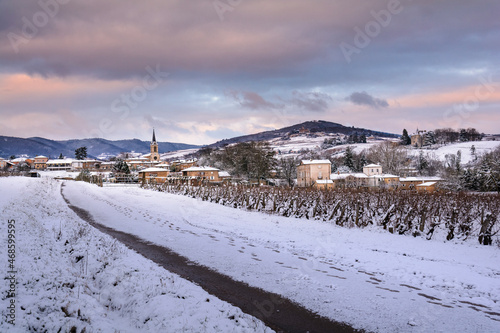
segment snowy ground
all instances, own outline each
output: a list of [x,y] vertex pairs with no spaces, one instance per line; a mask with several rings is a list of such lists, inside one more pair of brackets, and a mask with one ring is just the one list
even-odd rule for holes
[[[260,332],[271,331],[258,320],[243,313],[237,308],[210,295],[199,287],[167,271],[132,251],[110,237],[99,232],[82,221],[69,209],[60,195],[61,183],[47,178],[40,179],[13,177],[0,179],[0,209],[2,221],[0,225],[0,266],[4,275],[0,287],[1,294],[0,307],[0,332],[69,332],[73,326],[80,332],[85,328],[86,332]],[[15,220],[16,250],[15,267],[17,280],[15,297],[7,299],[7,293],[10,288],[7,248],[7,220]],[[16,300],[15,326],[6,322],[7,308],[12,299]],[[82,189],[92,192],[97,188],[83,186]],[[114,188],[120,192],[124,188]]]
[[[448,154],[457,154],[457,151],[461,150],[461,159],[462,165],[473,161],[474,157],[471,153],[471,148],[473,145],[476,149],[476,155],[478,156],[483,154],[488,153],[500,146],[500,141],[475,141],[473,142],[464,142],[449,144],[438,148],[434,146],[426,149],[422,149],[423,153],[428,153],[437,157],[441,161],[445,161],[445,156]],[[413,155],[417,156],[421,150],[417,149],[412,149],[408,151]]]
[[112,228],[134,234],[144,239],[172,249],[183,256],[251,285],[282,295],[324,316],[371,331],[388,332],[496,332],[500,324],[500,248],[492,246],[479,246],[474,239],[467,243],[439,242],[381,233],[376,230],[345,229],[327,223],[291,218],[286,218],[239,210],[186,197],[134,188],[99,188],[93,185],[67,181],[63,193],[75,205],[92,212],[95,220]]
[[196,148],[192,149],[189,149],[173,151],[174,152],[162,153],[161,156],[161,160],[169,159],[182,159],[187,155],[192,154],[198,151],[199,149],[200,148]]
[[[276,151],[280,150],[281,154],[279,157],[292,157],[299,156],[301,150],[308,150],[320,152],[324,150],[320,148],[325,139],[330,139],[340,137],[336,135],[326,135],[315,137],[309,137],[306,135],[291,136],[289,140],[283,140],[280,138],[269,140],[271,147]],[[349,145],[357,153],[359,153],[366,149],[370,148],[375,144],[380,143],[386,140],[392,140],[390,139],[385,139],[381,138],[376,140],[370,140],[366,143],[349,144],[334,146],[328,149],[328,152],[333,155],[342,154]],[[339,136],[343,139],[343,134]]]
[[[408,153],[416,157],[422,151],[426,154],[431,154],[441,161],[445,161],[446,154],[456,154],[459,149],[462,155],[462,164],[466,164],[474,159],[470,151],[471,146],[475,146],[477,156],[487,153],[500,146],[500,141],[476,141],[474,142],[463,142],[450,144],[442,146],[435,145],[421,149],[415,149],[408,146]],[[274,150],[280,150],[282,154],[278,157],[293,157],[298,156],[301,149],[308,149],[314,151],[323,151],[320,148],[324,140],[332,138],[334,136],[322,136],[311,138],[304,135],[299,135],[290,138],[290,140],[273,139],[269,141]],[[345,149],[349,146],[358,154],[369,149],[373,146],[387,140],[390,141],[397,141],[397,139],[385,139],[381,138],[377,140],[370,140],[366,143],[348,144],[335,146],[326,150],[333,156],[343,156]]]

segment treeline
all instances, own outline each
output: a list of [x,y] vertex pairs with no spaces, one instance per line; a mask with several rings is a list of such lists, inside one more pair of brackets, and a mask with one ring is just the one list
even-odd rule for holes
[[348,136],[345,136],[343,139],[339,137],[335,138],[325,138],[321,146],[322,149],[327,149],[335,146],[347,144],[363,143],[367,143],[367,139],[365,134],[358,135],[358,133],[355,133]]
[[248,142],[238,143],[234,145],[228,145],[219,149],[215,149],[207,147],[203,148],[198,152],[199,164],[216,167],[221,170],[228,171],[234,177],[239,177],[249,179],[264,179],[270,177],[273,172],[277,167],[278,161],[274,158],[275,152],[271,147],[268,142],[259,142],[252,141]]
[[477,238],[480,244],[491,245],[500,228],[497,220],[500,212],[500,194],[490,195],[459,193],[421,193],[409,191],[397,191],[343,190],[327,191],[299,188],[228,186],[214,186],[206,185],[195,187],[179,184],[146,185],[146,187],[159,191],[183,195],[235,208],[264,212],[284,216],[318,220],[349,228],[364,228],[371,225],[393,233],[429,239],[436,237],[450,241],[454,239],[465,240],[472,237]]
[[469,167],[463,170],[459,169],[458,174],[459,186],[464,189],[475,191],[495,191],[500,193],[500,146],[498,148],[477,158],[477,160]]
[[[442,128],[431,131],[426,131],[422,132],[423,139],[422,142],[424,146],[427,146],[435,144],[446,144],[458,142],[480,141],[485,135],[480,133],[474,128],[461,129],[457,130],[450,128]],[[404,129],[400,141],[400,145],[411,145],[411,138],[408,134],[407,129]]]
[[441,129],[437,129],[433,131],[435,143],[444,144],[458,142],[480,141],[484,136],[478,132],[475,128],[471,128],[455,130],[450,128],[443,128]]

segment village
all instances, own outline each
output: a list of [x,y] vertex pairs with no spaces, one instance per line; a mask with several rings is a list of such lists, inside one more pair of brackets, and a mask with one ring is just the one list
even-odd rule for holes
[[[7,171],[23,165],[32,177],[40,177],[40,171],[87,172],[92,175],[99,177],[100,181],[113,183],[120,182],[133,182],[147,184],[179,183],[196,186],[203,183],[214,185],[229,184],[270,185],[278,184],[275,178],[279,178],[277,170],[271,170],[269,179],[247,180],[233,178],[229,172],[211,166],[199,165],[197,158],[166,161],[161,159],[154,128],[149,153],[138,156],[130,157],[126,153],[123,161],[130,172],[125,173],[116,170],[116,161],[106,161],[85,158],[81,159],[64,158],[52,159],[42,155],[38,155],[33,158],[15,158],[10,160],[0,159],[0,170]],[[296,168],[296,178],[293,183],[298,187],[331,190],[343,188],[370,188],[410,190],[432,192],[436,190],[438,183],[443,179],[433,176],[417,176],[415,169],[406,169],[403,175],[386,174],[380,164],[370,164],[364,165],[361,172],[331,172],[331,161],[324,159],[301,160]],[[422,135],[412,135],[412,146],[421,147],[423,143]]]

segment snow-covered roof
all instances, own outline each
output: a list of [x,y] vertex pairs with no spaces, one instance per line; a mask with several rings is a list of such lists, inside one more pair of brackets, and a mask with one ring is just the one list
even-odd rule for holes
[[412,182],[419,181],[423,182],[434,181],[439,181],[442,179],[438,177],[407,177],[405,178],[400,178],[400,181],[403,182]]
[[230,176],[229,172],[225,171],[219,171],[219,177],[230,177]]
[[344,179],[350,176],[357,178],[368,178],[368,176],[366,174],[362,173],[343,173],[337,174],[339,173],[334,173],[330,175],[330,179],[335,180]]
[[389,174],[379,174],[381,175],[376,175],[368,176],[371,178],[398,178],[400,177],[395,175]]
[[320,164],[330,164],[332,163],[328,160],[303,160],[301,161],[303,165]]
[[73,159],[55,159],[51,160],[50,160],[45,164],[71,164],[73,161]]
[[186,160],[184,159],[179,159],[181,160],[176,160],[172,162],[175,163],[192,163],[197,161],[197,159]]
[[416,187],[429,187],[434,185],[438,182],[427,182],[420,184],[416,185]]
[[370,164],[363,167],[365,168],[369,168],[382,167],[381,165],[375,164]]
[[48,158],[46,156],[42,155],[37,155],[39,156],[35,156],[35,158]]
[[150,172],[161,172],[170,171],[162,168],[152,167],[153,168],[149,168],[139,171],[139,173]]
[[219,171],[219,169],[211,167],[203,167],[205,166],[197,167],[195,166],[187,168],[181,171],[187,171]]
[[131,158],[125,159],[128,161],[145,161],[149,160],[147,158],[137,157],[135,158]]
[[95,162],[99,162],[99,161],[92,159],[86,159],[84,160],[73,160],[73,163],[83,162],[84,163]]

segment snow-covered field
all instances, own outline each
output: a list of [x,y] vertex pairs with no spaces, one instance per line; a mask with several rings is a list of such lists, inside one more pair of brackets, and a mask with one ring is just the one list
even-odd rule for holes
[[366,230],[346,229],[322,222],[280,217],[234,209],[185,197],[134,188],[100,188],[85,183],[67,182],[63,193],[75,205],[90,211],[97,221],[115,229],[131,233],[149,241],[170,248],[193,261],[215,269],[238,280],[284,296],[326,317],[371,331],[392,332],[497,332],[500,324],[500,249],[495,246],[480,246],[474,239],[466,243],[430,241],[378,232],[374,229]]
[[[306,135],[296,135],[287,140],[283,140],[279,138],[271,140],[269,142],[272,148],[276,151],[280,151],[281,153],[280,157],[292,157],[299,156],[301,150],[309,150],[319,152],[324,151],[319,147],[321,147],[325,139],[339,138],[343,138],[343,135],[338,136],[334,135],[326,135],[314,137],[309,137]],[[328,152],[333,155],[338,154],[342,154],[348,146],[352,147],[355,152],[358,153],[373,146],[375,144],[388,140],[395,140],[393,139],[381,139],[374,140],[369,140],[368,143],[362,143],[339,145],[328,149]]]
[[[196,285],[167,271],[132,251],[110,237],[99,232],[78,218],[67,206],[60,194],[61,183],[47,178],[40,179],[13,177],[0,179],[0,209],[2,221],[0,229],[0,265],[2,272],[0,311],[0,332],[69,332],[73,326],[80,332],[138,332],[259,332],[270,331],[262,322],[244,313],[239,309],[209,294]],[[6,296],[10,288],[7,246],[7,220],[14,220],[16,241],[15,274],[17,281],[14,299]],[[15,326],[7,322],[11,299],[16,301]],[[99,188],[82,186],[85,190],[91,192]]]
[[[416,149],[412,147],[408,147],[408,153],[416,157],[422,150],[425,154],[429,154],[441,161],[445,161],[446,154],[455,154],[460,150],[462,155],[461,162],[464,164],[473,161],[474,157],[471,152],[471,146],[475,147],[477,156],[487,153],[500,146],[500,141],[476,141],[472,142],[462,142],[444,145],[444,146],[435,145],[421,149]],[[320,148],[325,139],[333,138],[335,136],[328,136],[308,137],[305,135],[298,135],[290,138],[290,140],[274,139],[269,141],[274,150],[282,152],[279,157],[292,157],[299,156],[302,149],[320,152],[325,151]],[[348,146],[352,147],[354,152],[359,154],[375,145],[385,141],[397,141],[397,139],[387,139],[382,138],[375,140],[370,140],[366,143],[362,143],[339,145],[328,149],[327,152],[333,156],[342,156]]]
[[[476,151],[476,156],[488,153],[500,146],[500,141],[475,141],[471,142],[464,142],[449,144],[438,148],[432,147],[428,149],[422,149],[423,153],[428,153],[437,157],[441,161],[445,161],[447,154],[457,154],[458,151],[461,151],[461,162],[465,164],[473,161],[474,157],[471,152],[471,147],[474,146]],[[409,150],[410,154],[417,156],[421,150],[418,149]]]
[[[169,248],[188,258],[246,283],[284,296],[326,317],[371,331],[386,332],[496,332],[500,324],[500,249],[495,246],[479,246],[473,239],[466,243],[430,241],[383,233],[373,230],[345,229],[327,223],[248,212],[189,198],[132,187],[100,187],[80,182],[66,181],[62,192],[73,204],[90,211],[98,222]],[[16,328],[2,320],[0,332],[26,332],[31,328],[68,331],[72,326],[92,332],[187,331],[193,332],[236,331],[266,331],[263,323],[208,294],[197,286],[161,268],[87,225],[70,210],[60,195],[61,182],[47,179],[0,178],[0,209],[2,216],[0,250],[3,272],[7,271],[6,220],[16,219],[17,258]],[[3,282],[0,313],[5,319],[9,298],[5,297],[9,282]]]

